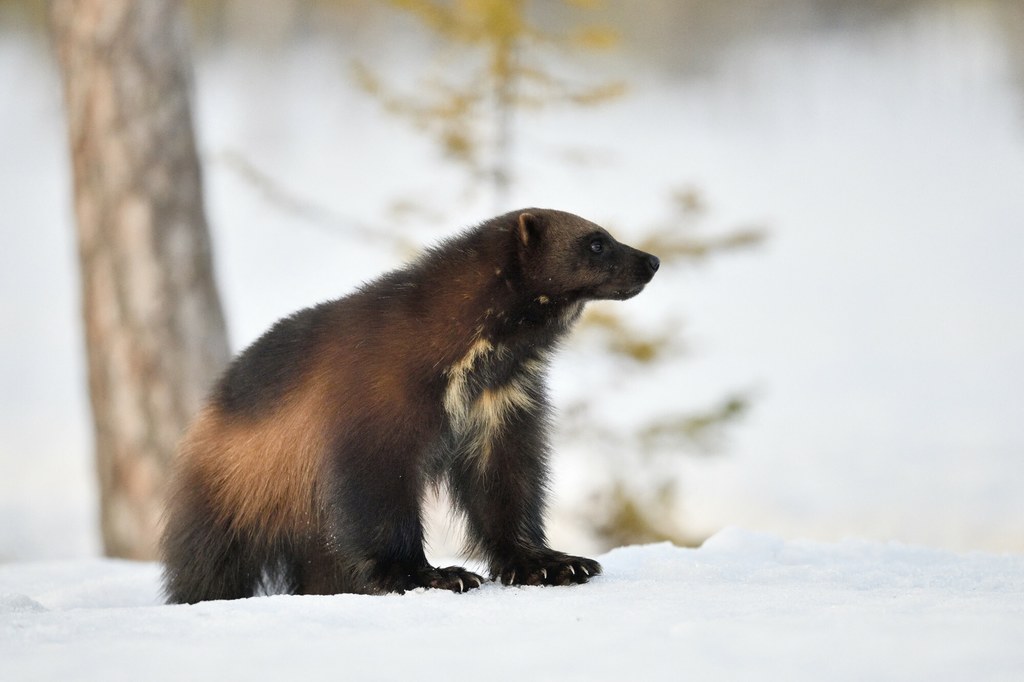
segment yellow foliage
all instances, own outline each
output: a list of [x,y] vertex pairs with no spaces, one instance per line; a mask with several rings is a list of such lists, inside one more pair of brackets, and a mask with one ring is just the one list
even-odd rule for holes
[[765,236],[763,231],[755,228],[743,228],[715,237],[700,238],[684,235],[660,233],[652,235],[644,239],[638,244],[637,248],[651,253],[655,253],[665,262],[684,260],[696,261],[704,259],[713,253],[757,246],[763,241]]
[[715,450],[721,435],[722,427],[746,415],[749,408],[749,399],[742,395],[733,395],[702,413],[678,415],[653,422],[644,428],[640,433],[641,440],[648,449],[653,449],[660,442],[676,443],[682,441],[691,443],[701,450],[708,452]]
[[629,490],[621,483],[616,483],[607,494],[595,501],[601,509],[601,519],[596,525],[595,529],[607,548],[612,548],[625,545],[668,541],[678,546],[693,547],[701,544],[701,539],[689,536],[681,529],[672,512],[676,502],[674,489],[667,487],[659,492],[655,499],[645,495],[641,496]]
[[[618,33],[609,26],[589,26],[572,32],[570,36],[552,36],[529,21],[527,0],[387,0],[393,7],[408,13],[453,45],[470,47],[483,61],[464,60],[479,67],[459,77],[447,77],[444,83],[427,84],[418,95],[401,97],[389,92],[379,79],[361,64],[356,66],[356,78],[363,89],[381,101],[385,108],[430,134],[446,156],[465,164],[474,179],[491,178],[499,195],[512,176],[509,151],[513,137],[511,111],[522,109],[538,109],[560,103],[591,107],[620,96],[626,91],[622,82],[599,83],[581,88],[553,76],[543,55],[544,49],[604,51],[618,44]],[[567,4],[582,10],[592,10],[600,4],[591,0],[567,0]]]
[[569,97],[570,101],[579,105],[590,106],[604,103],[620,97],[626,93],[626,84],[620,81],[616,81],[589,89],[573,93]]
[[389,0],[390,4],[398,9],[406,11],[414,15],[433,30],[445,35],[454,35],[459,31],[460,25],[456,19],[454,10],[439,2],[433,2],[429,0]]
[[599,331],[609,350],[617,355],[629,358],[638,363],[650,363],[660,358],[668,351],[674,348],[673,334],[667,331],[659,334],[643,334],[628,327],[619,316],[605,307],[592,307],[585,314],[580,328]]
[[451,158],[465,161],[471,159],[473,155],[474,147],[472,140],[461,131],[454,128],[447,128],[443,134],[443,146],[445,154]]
[[616,47],[619,43],[620,37],[618,32],[612,28],[607,26],[590,26],[576,30],[571,37],[571,42],[576,46],[584,49],[593,50],[607,50]]

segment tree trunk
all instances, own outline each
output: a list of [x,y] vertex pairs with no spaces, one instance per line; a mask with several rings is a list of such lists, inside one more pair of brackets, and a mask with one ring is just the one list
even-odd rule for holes
[[167,468],[181,433],[229,356],[224,320],[213,275],[211,249],[203,207],[200,169],[194,142],[189,101],[190,72],[185,21],[179,3],[172,0],[52,0],[50,9],[54,41],[62,74],[70,136],[89,384],[101,494],[101,517],[104,546],[107,555],[143,559],[155,558]]

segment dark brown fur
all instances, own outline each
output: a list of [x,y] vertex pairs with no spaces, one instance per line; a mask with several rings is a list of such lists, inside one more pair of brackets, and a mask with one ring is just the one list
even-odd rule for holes
[[446,483],[457,508],[466,515],[472,548],[487,561],[491,576],[507,584],[564,584],[585,582],[601,568],[592,560],[565,555],[547,548],[543,524],[547,460],[548,405],[543,382],[549,356],[590,299],[627,299],[640,291],[658,268],[658,259],[619,243],[597,226],[569,213],[529,208],[496,218],[439,245],[405,268],[391,272],[346,297],[308,309],[279,322],[236,359],[189,430],[180,449],[163,540],[166,594],[172,603],[244,597],[264,591],[381,593],[429,586],[459,591],[480,585],[481,577],[457,567],[433,568],[425,561],[420,506],[427,484]]

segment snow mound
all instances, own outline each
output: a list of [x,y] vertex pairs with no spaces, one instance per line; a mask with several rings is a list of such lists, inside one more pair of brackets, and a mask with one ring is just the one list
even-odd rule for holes
[[851,540],[836,544],[795,542],[731,527],[712,537],[698,550],[663,544],[615,549],[601,558],[606,573],[587,585],[564,588],[507,588],[492,583],[464,595],[422,590],[402,596],[277,596],[185,606],[160,605],[158,565],[106,560],[0,565],[0,679],[252,679],[310,678],[355,679],[650,679],[1010,679],[1024,672],[1024,555],[957,554],[912,546]]

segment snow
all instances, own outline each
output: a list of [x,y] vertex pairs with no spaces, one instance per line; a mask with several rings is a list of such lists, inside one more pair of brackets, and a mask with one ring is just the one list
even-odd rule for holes
[[853,540],[829,544],[784,539],[731,527],[713,536],[700,549],[682,549],[666,544],[619,548],[599,558],[606,572],[589,584],[565,588],[510,588],[491,583],[464,595],[422,590],[402,595],[274,596],[188,606],[159,604],[159,565],[109,560],[87,560],[0,565],[0,679],[153,680],[293,679],[674,680],[684,679],[885,680],[1020,680],[1024,663],[1024,556],[952,552],[895,544]]

